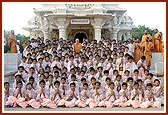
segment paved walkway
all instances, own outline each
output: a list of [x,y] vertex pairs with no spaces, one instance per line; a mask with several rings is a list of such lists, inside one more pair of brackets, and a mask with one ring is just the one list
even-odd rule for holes
[[71,112],[69,111],[78,112],[94,112],[99,111],[100,114],[101,110],[103,112],[110,112],[108,113],[117,112],[139,112],[137,111],[144,112],[155,112],[153,113],[160,112],[158,113],[163,112],[164,112],[164,106],[160,107],[162,108],[152,108],[152,107],[145,109],[140,108],[136,109],[134,109],[131,107],[121,108],[121,107],[105,108],[101,107],[93,108],[85,107],[87,108],[80,108],[76,107],[70,108],[59,107],[55,109],[44,108],[34,109],[30,107],[24,109],[19,107],[11,108],[5,108],[4,112],[5,111],[8,112],[10,111],[15,112],[19,111],[18,112],[30,111],[32,112],[43,111],[58,112],[68,112],[66,111]]

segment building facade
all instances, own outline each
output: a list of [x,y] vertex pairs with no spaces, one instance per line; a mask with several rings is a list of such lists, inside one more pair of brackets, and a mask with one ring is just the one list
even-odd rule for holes
[[126,15],[125,16],[126,9],[120,8],[118,5],[120,4],[85,4],[81,3],[73,4],[61,4],[55,3],[57,4],[43,4],[41,9],[34,9],[34,14],[35,12],[36,16],[31,18],[28,22],[29,26],[22,28],[30,32],[30,38],[44,37],[44,39],[58,38],[69,39],[74,39],[74,41],[77,37],[81,42],[84,38],[91,40],[96,39],[98,42],[101,38],[101,37],[119,40],[125,40],[132,37],[132,33],[136,28],[133,24],[132,18]]

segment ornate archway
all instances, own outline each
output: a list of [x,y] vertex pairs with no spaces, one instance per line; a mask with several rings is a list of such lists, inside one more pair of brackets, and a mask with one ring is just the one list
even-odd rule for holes
[[74,43],[77,38],[78,38],[80,43],[83,43],[83,39],[86,38],[87,40],[88,36],[87,38],[87,33],[83,31],[77,31],[74,35]]

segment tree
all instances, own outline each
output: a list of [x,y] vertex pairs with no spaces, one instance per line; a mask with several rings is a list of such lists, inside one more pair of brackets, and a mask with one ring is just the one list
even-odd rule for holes
[[19,40],[21,46],[24,42],[25,42],[29,40],[30,38],[31,37],[27,37],[24,35],[17,34],[16,37],[17,40]]
[[[19,34],[17,34],[16,37],[16,39],[20,41],[20,45],[21,45],[26,41],[30,39],[30,37],[28,36],[23,35]],[[8,35],[10,34],[10,31],[8,31],[4,30],[4,38],[6,41],[6,43],[8,39]]]
[[5,53],[9,52],[9,48],[7,44],[8,38],[8,34],[9,36],[10,31],[8,31],[4,30],[4,40],[6,44],[4,44],[4,48],[5,52],[4,50]]
[[145,30],[147,30],[147,32],[153,36],[154,34],[154,29],[148,28],[150,27],[145,27],[145,25],[141,26],[143,25],[139,25],[137,30],[134,30],[136,31],[132,33],[132,37],[135,38],[142,40],[140,39],[142,39],[142,35],[143,35]]
[[[18,39],[20,43],[20,49],[21,47],[24,42],[29,40],[31,38],[29,36],[21,35],[22,34],[17,34],[16,37],[17,41]],[[7,44],[8,38],[9,33],[10,35],[10,31],[8,31],[4,30],[4,38]],[[9,49],[8,44],[7,46],[6,44],[7,51],[8,53]]]

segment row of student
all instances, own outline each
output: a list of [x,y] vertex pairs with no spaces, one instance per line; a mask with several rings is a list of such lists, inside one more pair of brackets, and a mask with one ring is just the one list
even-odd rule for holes
[[151,84],[153,83],[147,83],[145,90],[142,85],[142,81],[140,80],[134,82],[133,87],[130,87],[132,80],[131,78],[128,82],[129,83],[123,82],[120,88],[122,89],[117,89],[117,88],[114,82],[110,81],[107,80],[107,89],[105,90],[102,89],[102,83],[101,83],[97,81],[93,78],[95,81],[89,86],[87,82],[84,82],[80,92],[79,90],[74,82],[73,82],[69,84],[69,88],[68,90],[65,84],[65,78],[61,78],[61,84],[59,81],[55,81],[52,88],[50,88],[46,87],[46,83],[44,79],[39,82],[39,87],[35,90],[33,87],[32,83],[27,83],[26,85],[26,89],[24,90],[22,81],[17,81],[17,85],[16,88],[11,91],[9,87],[9,83],[7,82],[4,83],[5,91],[5,97],[4,101],[6,106],[12,106],[14,107],[18,105],[24,108],[28,106],[30,106],[34,108],[44,107],[55,108],[58,106],[74,107],[75,106],[82,107],[86,107],[87,105],[91,108],[98,107],[105,107],[110,108],[116,106],[122,107],[133,106],[131,107],[136,108],[140,107],[142,108],[155,107],[160,108],[162,103],[163,105],[164,103],[163,92],[163,87],[160,86],[160,81],[157,79],[154,80],[154,85]]
[[[115,83],[116,87],[117,90],[119,86],[120,87],[123,82],[127,82],[129,84],[129,88],[133,87],[133,83],[138,80],[139,81],[144,82],[140,79],[136,79],[136,80],[131,77],[129,77],[125,80],[127,81],[121,81],[122,77],[121,75],[116,75],[116,76],[115,80],[111,80],[111,78],[107,77],[102,81],[103,80],[99,80],[94,77],[91,78],[89,82],[88,79],[84,77],[83,76],[80,80],[76,80],[76,76],[75,75],[71,75],[71,79],[69,82],[66,77],[56,78],[58,79],[53,79],[53,76],[51,75],[49,75],[48,79],[47,77],[46,79],[44,74],[42,74],[37,82],[35,82],[34,78],[31,76],[28,81],[27,83],[31,83],[33,87],[33,89],[37,89],[39,86],[39,81],[43,80],[46,81],[46,87],[48,88],[52,88],[55,81],[61,81],[66,82],[65,83],[68,89],[69,84],[73,82],[74,83],[76,84],[78,90],[80,91],[82,88],[83,83],[87,82],[90,87],[92,87],[92,86],[96,81],[100,81],[98,82],[102,83],[102,88],[104,91],[109,88],[108,87],[109,82],[111,82],[111,81]],[[18,75],[17,73],[16,78],[13,84],[13,89],[15,89],[17,85],[17,81],[21,81],[23,82],[23,86],[24,86],[27,84],[22,81],[21,75]],[[152,74],[149,74],[149,77],[148,79],[147,77],[144,83],[143,82],[142,86],[145,87],[147,83],[152,83],[153,85],[154,80],[150,79],[149,78],[151,78]]]
[[40,80],[44,80],[44,79],[48,80],[48,78],[51,82],[52,83],[57,80],[59,80],[60,82],[61,77],[59,76],[65,77],[67,82],[71,82],[72,81],[77,83],[75,84],[80,84],[81,79],[84,77],[89,84],[90,84],[92,76],[93,77],[98,81],[104,84],[105,84],[105,82],[106,78],[110,78],[114,83],[117,79],[119,83],[126,82],[129,77],[133,78],[134,81],[138,80],[136,79],[140,79],[144,82],[144,86],[146,86],[147,83],[150,82],[152,83],[156,78],[152,73],[149,73],[149,70],[146,69],[143,76],[141,76],[139,70],[137,69],[134,70],[133,74],[130,74],[130,71],[126,69],[123,75],[118,75],[121,73],[117,70],[113,70],[113,71],[114,72],[110,73],[112,71],[106,70],[103,71],[103,67],[98,67],[96,71],[92,66],[89,70],[88,70],[86,66],[84,66],[80,69],[81,68],[71,68],[70,72],[69,73],[66,67],[64,67],[61,69],[60,69],[56,66],[52,67],[54,68],[52,70],[48,65],[45,69],[45,70],[41,68],[38,73],[37,70],[36,72],[34,67],[29,68],[28,74],[25,70],[24,72],[24,68],[23,66],[19,66],[18,69],[18,71],[15,76],[15,81],[13,84],[13,88],[17,87],[16,86],[16,81],[22,80],[25,84],[26,83],[33,79],[34,83],[33,85],[36,89],[37,84]]
[[[54,42],[48,43],[47,41],[44,45],[46,44],[46,46],[33,47],[35,46],[32,44],[36,44],[33,42],[34,43],[29,43],[24,50],[23,55],[29,59],[30,57],[34,59],[38,59],[41,57],[45,58],[46,55],[47,57],[47,63],[48,61],[48,57],[50,61],[54,61],[55,56],[61,59],[63,56],[63,58],[68,57],[69,59],[71,55],[76,56],[74,57],[75,59],[73,60],[78,60],[80,63],[80,59],[77,58],[79,57],[83,57],[81,56],[85,55],[89,58],[95,58],[97,55],[98,59],[100,57],[104,58],[108,58],[111,57],[115,59],[113,61],[115,62],[116,59],[115,58],[121,58],[119,57],[118,57],[120,52],[123,53],[120,55],[124,55],[127,53],[132,56],[134,57],[133,54],[133,47],[130,43],[123,45],[119,47],[114,39],[112,42],[112,44],[107,40],[109,42],[105,43],[101,42],[99,43],[95,43],[93,40],[90,44],[90,42],[85,42],[82,47],[81,52],[75,54],[75,51],[73,51],[72,43],[68,44],[68,43],[66,40],[64,44],[66,44],[65,46],[63,45],[62,40],[59,40],[56,46]],[[141,58],[139,57],[137,61],[136,62]],[[75,63],[74,65],[76,65]]]
[[[47,67],[52,68],[55,66],[56,66],[60,69],[66,67],[68,71],[72,70],[70,69],[76,67],[81,68],[84,66],[86,66],[88,68],[92,67],[95,69],[97,69],[99,67],[103,67],[103,70],[109,70],[111,75],[114,69],[116,69],[122,73],[126,70],[129,70],[131,73],[132,74],[135,69],[139,69],[142,76],[145,68],[146,70],[145,56],[142,56],[140,60],[139,60],[137,64],[136,65],[133,61],[133,57],[128,54],[125,55],[125,58],[122,57],[123,55],[122,51],[120,54],[122,55],[117,61],[116,59],[116,63],[113,62],[114,58],[109,57],[109,58],[105,60],[102,58],[101,57],[100,61],[95,58],[94,60],[90,55],[91,59],[87,60],[89,59],[83,57],[81,58],[77,58],[80,60],[76,60],[75,61],[74,56],[70,56],[70,58],[69,59],[65,59],[63,56],[60,61],[57,56],[53,59],[55,59],[52,63],[47,56],[45,59],[41,58],[38,59],[38,63],[36,59],[28,58],[27,60],[26,57],[24,57],[22,58],[22,62],[20,65],[21,67],[22,65],[27,72],[28,72],[31,67],[34,67],[36,71],[39,71],[41,67],[42,68],[44,69]],[[78,65],[77,63],[76,61],[78,61]],[[68,54],[67,57],[65,58],[68,58]]]
[[[128,53],[130,55],[134,57],[134,60],[136,64],[143,54],[147,58],[146,61],[146,65],[148,69],[150,68],[151,64],[151,49],[153,48],[149,48],[145,45],[139,45],[142,43],[136,43],[138,41],[134,40],[135,43],[130,43],[132,42],[131,40],[125,41],[121,43],[117,43],[116,40],[106,39],[102,37],[102,41],[97,42],[96,40],[90,41],[89,41],[86,39],[85,38],[82,44],[81,52],[78,53],[83,54],[89,54],[87,55],[88,57],[91,53],[94,56],[98,54],[101,57],[103,57],[103,54],[106,54],[108,58],[109,56],[113,57],[114,56],[110,54],[121,52],[124,52],[124,54]],[[58,39],[46,40],[44,44],[44,42],[42,39],[38,38],[37,40],[33,39],[30,40],[27,44],[24,49],[23,55],[27,57],[27,53],[33,53],[33,55],[39,54],[39,50],[41,52],[52,54],[50,56],[54,53],[54,54],[56,53],[63,56],[67,53],[68,54],[74,54],[75,52],[73,49],[73,41],[71,40],[63,40],[62,38]],[[146,43],[145,44],[149,42],[142,41]],[[147,39],[146,37],[145,39]]]
[[30,66],[31,67],[35,67],[38,71],[41,67],[42,68],[44,69],[47,65],[51,67],[54,67],[55,65],[59,68],[66,67],[69,72],[71,68],[75,67],[79,67],[81,68],[83,66],[89,67],[93,67],[95,69],[100,66],[102,66],[104,71],[105,70],[107,69],[110,70],[117,69],[119,70],[122,66],[123,70],[130,69],[131,73],[133,70],[134,69],[139,68],[143,68],[147,69],[146,59],[145,56],[142,56],[136,64],[133,59],[135,59],[129,53],[118,51],[120,52],[114,51],[112,51],[112,54],[109,53],[101,55],[97,53],[94,54],[90,53],[88,55],[83,53],[82,54],[76,53],[77,54],[69,53],[71,54],[66,53],[65,55],[62,55],[62,53],[56,53],[52,54],[46,53],[42,53],[42,51],[38,52],[40,53],[28,53],[27,56],[23,56],[21,65],[24,66],[25,70],[29,71]]

